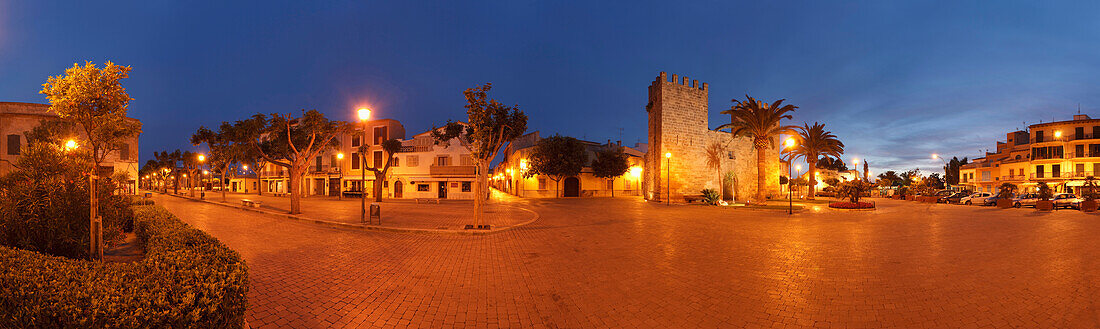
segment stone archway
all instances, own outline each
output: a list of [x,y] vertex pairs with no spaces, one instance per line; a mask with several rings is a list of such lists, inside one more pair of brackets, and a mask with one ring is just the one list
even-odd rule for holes
[[398,199],[403,198],[403,182],[399,180],[398,180],[393,183],[394,189],[394,198]]
[[563,197],[580,197],[580,180],[576,177],[569,177],[564,180],[563,185]]

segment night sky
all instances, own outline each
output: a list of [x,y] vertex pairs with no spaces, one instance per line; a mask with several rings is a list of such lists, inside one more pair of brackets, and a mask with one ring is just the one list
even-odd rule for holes
[[402,120],[410,136],[451,119],[464,119],[462,89],[492,81],[494,97],[508,104],[517,104],[530,116],[529,129],[598,141],[621,140],[626,144],[645,141],[647,87],[661,70],[710,83],[711,128],[729,118],[718,113],[746,94],[769,101],[780,98],[800,107],[793,123],[821,121],[848,145],[846,158],[868,159],[874,172],[890,169],[941,170],[930,154],[973,157],[1005,137],[1005,133],[1041,121],[1069,119],[1077,110],[1100,117],[1100,6],[1094,1],[1043,3],[996,1],[976,2],[880,1],[829,3],[815,1],[687,2],[501,1],[492,3],[393,1],[254,1],[175,1],[0,1],[0,101],[47,102],[38,92],[49,75],[58,75],[75,62],[108,60],[133,67],[131,78],[123,81],[131,96],[130,115],[143,121],[141,162],[162,149],[197,149],[186,141],[199,125],[214,126],[255,114],[316,109],[334,118],[351,120],[357,107],[370,106],[376,116]]

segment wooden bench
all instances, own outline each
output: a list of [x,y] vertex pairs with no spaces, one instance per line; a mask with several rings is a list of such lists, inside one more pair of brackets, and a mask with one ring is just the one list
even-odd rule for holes
[[243,205],[249,207],[259,207],[263,204],[262,203],[261,201],[247,199],[243,199],[242,202]]
[[441,203],[439,198],[416,198],[415,200],[416,204],[418,204],[422,202],[427,203],[433,202],[437,204]]
[[695,201],[700,201],[700,202],[704,201],[704,197],[701,195],[684,195],[683,197],[685,202],[687,203],[691,203]]

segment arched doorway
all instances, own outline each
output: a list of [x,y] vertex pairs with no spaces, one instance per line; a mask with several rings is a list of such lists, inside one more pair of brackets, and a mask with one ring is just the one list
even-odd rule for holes
[[402,198],[403,196],[403,183],[399,180],[394,182],[394,198]]
[[574,177],[569,177],[564,180],[563,185],[563,197],[579,197],[580,193],[580,183],[578,178]]

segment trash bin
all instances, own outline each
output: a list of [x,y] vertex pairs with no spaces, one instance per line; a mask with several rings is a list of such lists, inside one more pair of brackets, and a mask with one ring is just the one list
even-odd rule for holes
[[380,213],[380,205],[377,203],[372,203],[370,204],[368,224],[373,223],[376,219],[377,221],[379,226],[381,224]]

